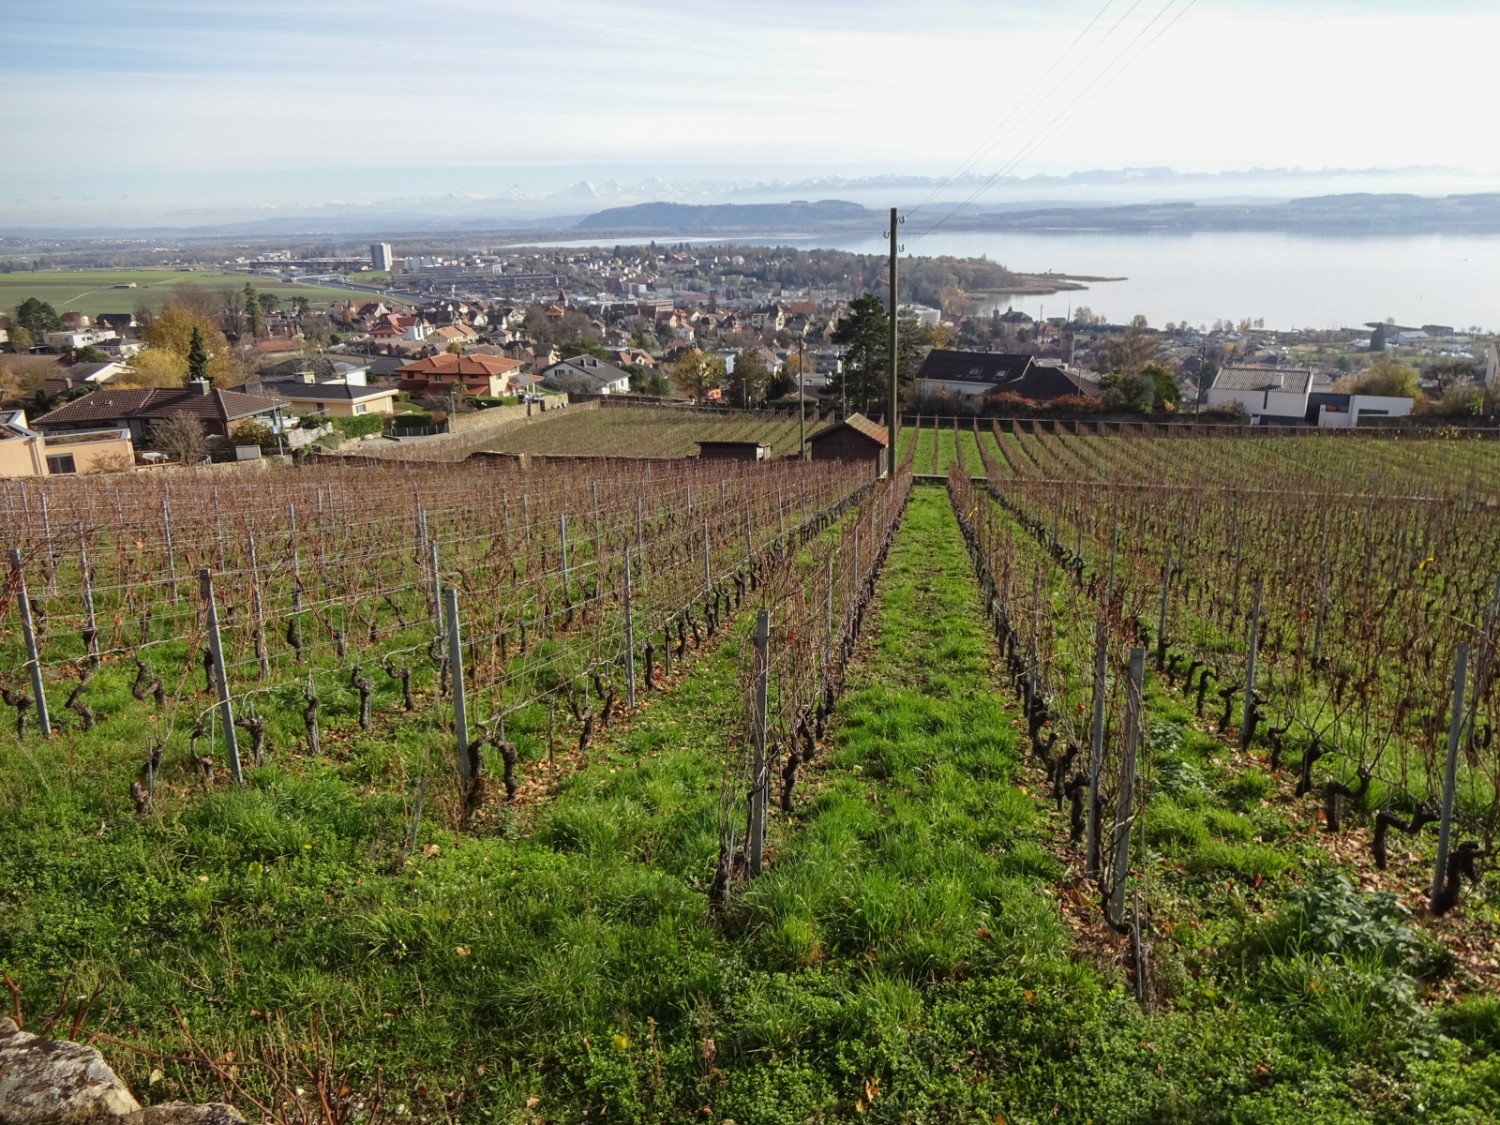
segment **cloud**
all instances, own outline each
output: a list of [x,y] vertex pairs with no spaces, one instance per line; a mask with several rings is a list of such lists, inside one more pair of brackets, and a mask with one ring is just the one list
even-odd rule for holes
[[[1492,162],[1471,140],[1470,108],[1492,100],[1483,68],[1463,65],[1460,45],[1496,41],[1500,18],[1492,3],[1261,0],[1229,6],[1215,0],[1065,0],[1049,5],[969,1],[918,8],[903,0],[712,0],[679,9],[601,1],[430,0],[418,6],[386,0],[267,0],[251,5],[175,0],[64,0],[8,13],[0,98],[7,106],[12,187],[30,197],[52,189],[75,199],[111,177],[128,182],[134,195],[186,201],[190,192],[234,193],[237,176],[284,200],[321,189],[344,167],[425,170],[424,191],[487,185],[444,183],[445,168],[489,166],[501,180],[516,166],[717,163],[947,172],[978,151],[980,171],[1157,164],[1202,167],[1365,165],[1425,159]],[[351,171],[350,189],[389,196]]]

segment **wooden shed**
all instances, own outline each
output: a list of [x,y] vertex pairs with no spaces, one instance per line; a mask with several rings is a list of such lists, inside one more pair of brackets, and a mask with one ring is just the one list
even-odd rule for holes
[[808,438],[813,461],[847,461],[868,463],[875,480],[887,473],[889,439],[887,430],[856,412],[840,422],[833,423],[817,431]]
[[768,443],[753,441],[698,441],[699,457],[704,460],[756,461],[769,461],[771,457],[771,447]]

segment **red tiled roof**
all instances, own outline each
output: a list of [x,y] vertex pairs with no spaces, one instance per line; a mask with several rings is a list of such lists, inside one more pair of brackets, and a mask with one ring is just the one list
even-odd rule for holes
[[478,376],[492,376],[505,374],[522,366],[520,361],[503,357],[484,354],[459,355],[445,352],[438,355],[406,364],[397,370],[396,375],[403,378],[414,378]]

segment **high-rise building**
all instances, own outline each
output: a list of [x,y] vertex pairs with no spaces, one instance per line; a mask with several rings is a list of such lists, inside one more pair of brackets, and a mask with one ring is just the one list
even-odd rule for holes
[[392,263],[392,254],[391,245],[387,243],[376,243],[371,245],[370,252],[373,270],[390,270]]

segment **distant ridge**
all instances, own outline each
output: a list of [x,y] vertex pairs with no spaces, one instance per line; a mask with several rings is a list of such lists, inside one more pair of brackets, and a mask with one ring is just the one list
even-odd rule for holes
[[602,210],[584,218],[573,229],[582,231],[611,231],[670,234],[699,233],[725,233],[739,231],[801,230],[864,224],[876,220],[876,212],[854,203],[838,200],[823,200],[815,202],[798,201],[782,204],[721,204],[699,205],[664,202],[654,202]]

